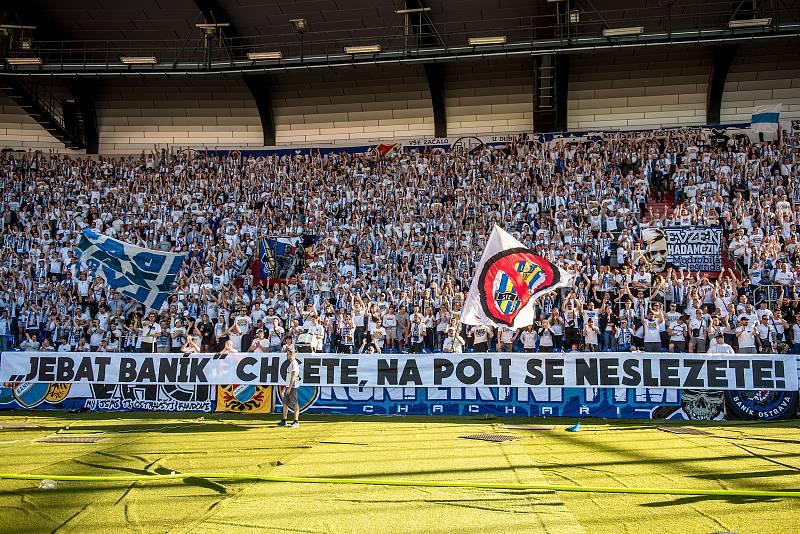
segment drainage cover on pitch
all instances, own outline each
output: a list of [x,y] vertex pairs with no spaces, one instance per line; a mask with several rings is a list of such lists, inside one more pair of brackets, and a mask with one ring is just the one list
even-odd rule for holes
[[710,435],[710,433],[705,431],[693,428],[685,427],[658,427],[658,430],[677,434],[698,435]]
[[502,427],[507,429],[528,430],[553,430],[555,427],[551,425],[516,425],[506,424]]
[[52,436],[44,438],[36,440],[37,442],[60,443],[95,443],[107,439],[105,436]]
[[501,442],[506,441],[519,440],[523,438],[515,436],[504,434],[490,434],[480,433],[482,434],[477,434],[462,436],[459,438],[478,440],[488,441],[493,442]]

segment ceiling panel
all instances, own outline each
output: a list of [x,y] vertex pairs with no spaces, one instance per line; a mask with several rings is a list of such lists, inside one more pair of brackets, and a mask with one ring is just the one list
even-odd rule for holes
[[[306,18],[310,27],[304,39],[317,52],[340,52],[344,41],[379,42],[393,46],[403,31],[405,16],[396,14],[395,10],[404,5],[403,0],[214,0],[218,7],[212,10],[218,21],[232,23],[228,36],[241,36],[235,44],[244,48],[269,42],[284,45],[288,49],[296,48],[299,40],[290,27],[289,19]],[[36,40],[107,40],[124,42],[130,40],[166,40],[200,42],[203,34],[193,26],[203,20],[200,9],[194,0],[4,0],[0,12],[1,22],[31,24],[39,27],[34,36]],[[421,0],[432,9],[428,15],[448,44],[462,47],[467,36],[507,35],[510,41],[546,38],[555,31],[556,12],[567,4],[541,0]],[[581,22],[578,29],[585,35],[597,36],[604,27],[643,25],[647,32],[667,31],[666,5],[672,5],[672,31],[708,25],[725,28],[739,0],[707,0],[703,2],[680,0],[571,0],[570,7],[580,12]],[[799,2],[776,2],[784,10],[781,15],[783,21],[799,21]],[[761,9],[773,9],[770,2],[760,2]]]

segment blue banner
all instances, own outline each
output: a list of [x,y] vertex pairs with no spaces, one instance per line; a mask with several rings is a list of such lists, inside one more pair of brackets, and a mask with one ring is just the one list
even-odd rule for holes
[[80,251],[80,261],[103,278],[110,287],[121,292],[122,296],[132,298],[149,309],[159,309],[171,293],[182,264],[187,255],[150,250],[128,244],[105,235],[99,234],[87,228],[83,231],[78,247]]
[[[304,413],[360,415],[410,415],[564,417],[572,418],[717,420],[734,419],[767,420],[797,417],[798,392],[677,390],[646,388],[427,388],[300,387],[298,396],[301,409]],[[178,411],[256,413],[281,413],[280,388],[269,386],[213,386],[65,384],[17,383],[0,385],[0,409],[45,409],[87,411]]]

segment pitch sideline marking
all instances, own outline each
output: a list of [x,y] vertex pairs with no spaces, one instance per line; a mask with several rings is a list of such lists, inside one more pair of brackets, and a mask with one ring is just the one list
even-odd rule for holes
[[182,473],[170,474],[105,476],[28,474],[0,473],[0,479],[13,480],[38,480],[49,479],[59,481],[111,482],[134,481],[146,482],[194,478],[204,478],[238,480],[257,480],[269,482],[303,483],[316,484],[341,484],[434,487],[450,487],[516,490],[532,490],[597,493],[615,493],[736,497],[761,498],[800,498],[800,490],[729,490],[670,488],[603,487],[591,486],[574,486],[554,484],[459,482],[399,480],[365,479],[349,479],[276,476],[234,473]]

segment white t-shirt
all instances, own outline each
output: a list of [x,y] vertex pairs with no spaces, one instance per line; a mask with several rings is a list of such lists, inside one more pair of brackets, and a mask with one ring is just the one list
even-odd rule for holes
[[250,317],[245,315],[241,315],[234,319],[235,323],[239,328],[243,335],[248,333],[252,324],[252,321]]
[[265,338],[254,338],[251,345],[252,352],[267,352],[269,348],[269,340]]
[[386,334],[385,330],[382,326],[378,326],[371,332],[373,342],[379,349],[383,348]]
[[685,323],[681,323],[675,322],[670,325],[671,334],[670,336],[670,340],[673,341],[681,342],[685,341],[685,338],[687,330],[687,326]]
[[709,354],[735,354],[735,352],[731,346],[726,343],[717,344],[717,343],[713,341],[708,351]]
[[476,326],[472,328],[471,332],[473,335],[474,340],[474,344],[483,343],[488,342],[488,329],[483,326]]
[[748,324],[747,326],[741,326],[737,327],[736,332],[738,339],[740,348],[750,348],[755,347],[755,341],[753,327]]
[[659,321],[653,320],[645,320],[643,325],[644,333],[643,339],[645,343],[646,342],[656,343],[661,341],[660,332],[661,330]]
[[299,388],[302,376],[300,370],[300,365],[297,359],[295,357],[290,363],[287,367],[286,374],[284,379],[288,387],[291,378],[293,373],[298,373],[293,383],[292,381],[291,387],[295,388]]
[[511,343],[513,339],[515,331],[513,328],[503,326],[500,330],[500,341],[503,343]]
[[585,343],[591,345],[597,345],[598,341],[597,332],[595,331],[595,327],[590,327],[587,325],[584,330]]
[[461,343],[456,338],[450,337],[446,337],[443,343],[443,351],[446,353],[463,353],[463,347]]
[[314,323],[316,324],[312,324],[308,331],[313,337],[312,348],[317,351],[321,351],[323,347],[323,343],[325,331],[323,325]]
[[536,344],[537,338],[537,333],[534,331],[529,331],[525,330],[520,333],[519,338],[522,343],[524,349],[534,349]]
[[156,323],[151,323],[153,324],[142,326],[142,342],[147,343],[155,343],[155,339],[161,332],[161,328],[160,324]]

